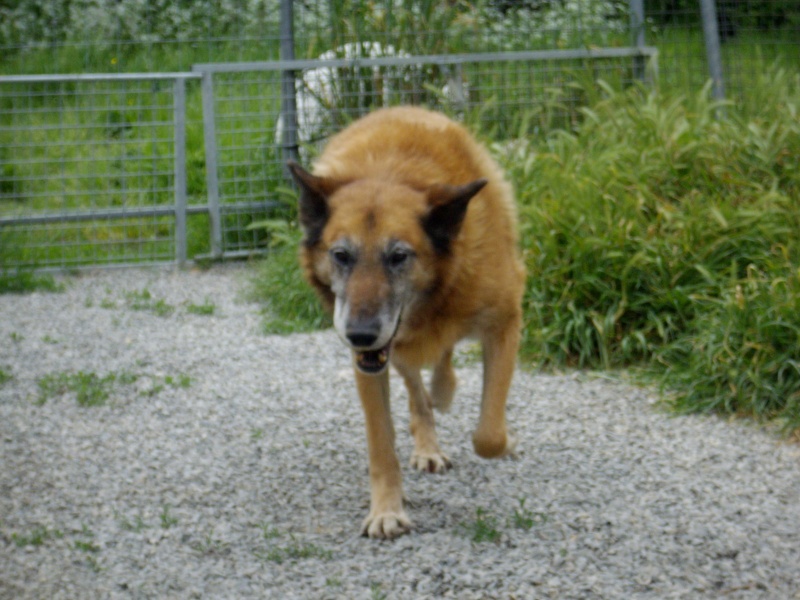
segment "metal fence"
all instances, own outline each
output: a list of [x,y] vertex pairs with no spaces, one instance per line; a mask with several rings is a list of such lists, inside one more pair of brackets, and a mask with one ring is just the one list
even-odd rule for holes
[[[759,69],[774,56],[798,59],[800,36],[791,10],[777,32],[752,45],[753,32],[763,32],[761,17],[786,0],[685,0],[578,0],[568,3],[540,0],[493,0],[479,5],[398,0],[267,4],[240,0],[227,3],[199,2],[176,8],[161,19],[154,13],[135,13],[140,3],[120,3],[116,16],[100,15],[93,41],[39,33],[40,41],[9,37],[9,20],[0,25],[0,67],[4,71],[58,71],[78,64],[82,71],[170,68],[175,72],[0,76],[0,269],[53,268],[185,261],[190,258],[247,256],[264,250],[270,243],[270,219],[283,214],[284,159],[295,155],[308,162],[329,134],[357,116],[381,106],[405,103],[426,104],[469,122],[486,138],[503,143],[575,123],[597,78],[622,88],[636,81],[697,90],[711,75],[717,94],[745,95],[749,68]],[[48,16],[53,24],[74,17],[75,8],[59,13],[55,1]],[[168,16],[177,18],[171,34]],[[116,35],[124,25],[128,37]]]
[[0,83],[0,102],[4,119],[0,123],[0,241],[5,268],[28,265],[46,268],[70,268],[88,264],[111,264],[150,261],[186,262],[186,224],[188,211],[186,189],[186,82],[193,74],[116,74],[72,76],[26,76],[4,77]]

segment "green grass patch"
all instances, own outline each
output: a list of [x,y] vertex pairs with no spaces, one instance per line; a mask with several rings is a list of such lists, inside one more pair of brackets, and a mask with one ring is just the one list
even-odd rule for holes
[[169,512],[171,507],[167,504],[162,506],[162,511],[159,516],[160,520],[161,527],[164,529],[168,529],[178,524],[178,519]]
[[311,543],[302,543],[298,541],[292,536],[291,542],[284,546],[276,546],[269,549],[265,552],[258,552],[257,556],[267,561],[279,564],[290,560],[294,561],[310,559],[330,560],[333,556],[333,552]]
[[[800,171],[796,158],[800,152],[800,76],[777,67],[764,72],[757,83],[764,102],[752,107],[715,105],[706,91],[690,97],[607,90],[606,98],[584,111],[585,121],[573,131],[555,131],[524,161],[511,161],[508,169],[518,188],[524,249],[529,272],[524,350],[538,364],[606,368],[644,365],[667,386],[681,411],[715,411],[782,420],[789,432],[800,427],[797,408],[800,391],[800,320],[796,266],[800,260]],[[724,107],[728,118],[717,119]]]
[[188,389],[192,383],[191,377],[182,373],[175,376],[155,377],[145,376],[125,371],[117,373],[109,373],[103,376],[90,372],[79,371],[74,373],[68,372],[59,372],[46,375],[40,378],[37,382],[39,392],[36,402],[40,406],[46,404],[49,400],[69,394],[74,396],[79,406],[90,407],[106,405],[114,392],[120,392],[119,388],[133,385],[142,378],[149,379],[150,386],[141,386],[138,392],[140,396],[156,396],[167,386],[178,389]]
[[476,543],[488,542],[495,543],[499,542],[502,534],[499,528],[499,520],[485,509],[477,507],[475,519],[459,524],[459,532],[472,541]]
[[251,283],[250,297],[264,304],[263,331],[268,334],[282,334],[313,331],[330,325],[330,318],[323,309],[315,293],[305,282],[298,264],[299,235],[295,234],[291,242],[277,248],[259,263]]
[[5,368],[0,368],[0,385],[2,385],[6,383],[12,379],[13,377],[10,372],[10,371]]
[[110,374],[102,377],[92,372],[81,372],[74,373],[58,373],[45,376],[38,380],[39,393],[38,404],[42,405],[50,399],[70,392],[74,393],[78,404],[85,407],[98,406],[104,405],[109,398],[113,384],[116,379],[116,375]]
[[207,299],[201,304],[191,303],[187,304],[186,309],[188,313],[201,316],[213,316],[216,310],[216,306]]
[[64,534],[60,530],[52,529],[42,526],[38,526],[27,533],[12,533],[11,538],[15,545],[20,548],[28,546],[41,546],[50,540],[63,538]]
[[125,297],[127,307],[133,310],[146,311],[161,317],[166,317],[172,315],[175,310],[173,306],[168,304],[164,299],[154,297],[148,289],[145,288],[139,291],[132,291],[126,292]]
[[19,294],[30,293],[39,291],[44,292],[63,292],[65,288],[63,284],[59,283],[50,275],[37,273],[27,270],[8,272],[0,270],[0,294]]

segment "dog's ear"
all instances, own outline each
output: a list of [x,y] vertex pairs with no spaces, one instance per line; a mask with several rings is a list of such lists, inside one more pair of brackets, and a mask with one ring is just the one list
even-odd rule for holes
[[423,227],[437,252],[443,254],[448,253],[452,242],[460,231],[470,200],[489,182],[485,179],[480,179],[461,186],[454,186],[442,184],[430,187],[427,192],[429,205],[429,210],[422,220]]
[[304,243],[308,246],[315,246],[319,241],[323,229],[329,218],[328,198],[342,183],[332,179],[313,175],[302,168],[297,162],[291,160],[286,163],[288,168],[300,190],[298,206],[300,223],[305,235]]

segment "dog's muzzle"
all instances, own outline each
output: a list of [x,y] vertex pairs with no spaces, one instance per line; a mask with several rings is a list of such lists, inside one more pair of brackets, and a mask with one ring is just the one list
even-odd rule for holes
[[[377,319],[348,326],[345,336],[353,351],[357,368],[364,373],[373,375],[381,373],[389,364],[392,343],[399,327],[400,319],[399,316],[394,329],[387,342],[385,335],[381,336],[382,329],[380,320]],[[384,346],[375,347],[375,345],[383,342]]]

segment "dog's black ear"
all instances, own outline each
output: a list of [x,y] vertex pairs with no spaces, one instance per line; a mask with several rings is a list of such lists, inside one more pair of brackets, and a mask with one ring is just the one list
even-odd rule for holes
[[307,246],[313,246],[318,243],[325,225],[329,217],[328,198],[342,183],[326,178],[313,175],[302,168],[296,161],[287,161],[287,166],[295,181],[300,189],[300,193],[298,205],[299,221],[305,235],[304,242]]
[[431,208],[422,220],[423,227],[437,252],[443,254],[448,253],[452,242],[460,231],[470,200],[489,182],[485,179],[479,179],[470,183],[460,186],[442,185],[435,185],[428,189],[428,201]]

